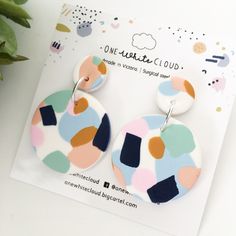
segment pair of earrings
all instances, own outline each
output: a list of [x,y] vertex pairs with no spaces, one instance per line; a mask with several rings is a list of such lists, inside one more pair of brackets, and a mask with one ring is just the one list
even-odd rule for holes
[[[136,119],[124,126],[114,142],[112,153],[112,167],[118,182],[132,194],[145,201],[159,204],[184,195],[195,183],[200,173],[201,159],[200,148],[191,131],[182,123],[170,116],[183,113],[190,108],[195,98],[195,92],[192,85],[186,80],[177,77],[173,77],[159,84],[156,96],[158,106],[167,115],[146,115]],[[101,104],[92,96],[87,93],[100,88],[107,79],[107,67],[100,57],[88,56],[81,65],[76,66],[74,72],[74,81],[75,85],[73,90],[65,90],[54,93],[45,99],[37,108],[32,119],[31,136],[33,146],[40,159],[49,167],[57,172],[64,173],[71,171],[85,170],[91,167],[100,160],[108,146],[110,138],[110,123],[109,118]]]

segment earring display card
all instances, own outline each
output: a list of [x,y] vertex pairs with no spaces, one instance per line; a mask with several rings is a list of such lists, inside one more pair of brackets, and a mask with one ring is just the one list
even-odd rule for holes
[[[198,230],[205,206],[233,104],[235,96],[236,87],[235,72],[235,53],[231,42],[223,43],[221,39],[209,35],[205,32],[199,32],[182,27],[160,25],[131,18],[126,19],[104,13],[99,9],[89,9],[84,6],[73,6],[65,4],[61,12],[49,50],[48,58],[44,66],[41,77],[25,126],[11,174],[13,178],[68,197],[126,218],[146,225],[168,234],[179,236],[197,235]],[[132,195],[118,183],[112,168],[111,153],[113,143],[122,126],[135,118],[146,115],[162,113],[156,106],[156,92],[159,84],[171,76],[176,76],[188,80],[195,88],[195,101],[191,110],[177,118],[191,129],[198,140],[202,151],[201,175],[189,193],[180,198],[160,205],[144,202]],[[94,166],[88,170],[80,172],[74,169],[65,174],[54,171],[45,166],[37,156],[31,142],[31,121],[38,104],[51,94],[59,91],[74,88],[73,75],[74,67],[88,55],[96,55],[102,58],[108,67],[108,78],[103,87],[92,94],[104,107],[110,118],[112,131],[110,145],[103,158]],[[136,172],[137,179],[129,178],[139,187],[136,180],[140,178]],[[90,155],[90,150],[86,150],[86,155]]]

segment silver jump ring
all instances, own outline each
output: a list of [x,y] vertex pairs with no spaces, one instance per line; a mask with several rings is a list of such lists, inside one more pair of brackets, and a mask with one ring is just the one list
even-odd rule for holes
[[89,77],[84,76],[80,78],[76,83],[72,91],[72,101],[75,102],[76,100],[76,96],[75,98],[76,92],[79,88],[79,86],[83,83],[81,82],[86,81],[86,83],[89,79]]
[[175,103],[175,100],[173,100],[169,103],[171,103],[171,105],[167,114],[166,115],[165,121],[164,122],[160,129],[162,133],[166,128],[166,127],[168,124],[169,120],[171,117],[171,115],[173,111]]

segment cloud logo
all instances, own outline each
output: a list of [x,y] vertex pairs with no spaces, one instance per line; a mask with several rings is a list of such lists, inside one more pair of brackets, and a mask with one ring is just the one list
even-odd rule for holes
[[143,33],[137,34],[137,33],[133,35],[132,40],[132,46],[137,48],[137,49],[141,50],[145,49],[152,50],[156,47],[156,41],[152,35],[150,34]]

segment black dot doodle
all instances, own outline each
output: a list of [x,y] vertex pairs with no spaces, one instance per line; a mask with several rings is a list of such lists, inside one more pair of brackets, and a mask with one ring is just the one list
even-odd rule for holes
[[[88,8],[77,5],[76,6],[72,13],[73,15],[74,22],[76,22],[75,24],[81,25],[79,24],[85,24],[84,27],[90,27],[91,23],[97,21],[97,16],[103,12],[101,11],[100,11],[89,9]],[[86,13],[91,12],[88,14]],[[118,20],[118,17],[117,18]]]
[[215,80],[214,80],[210,83],[208,83],[208,86],[214,85],[214,84],[219,82],[219,80],[217,79]]
[[102,12],[100,11],[89,9],[85,7],[79,6],[81,5],[76,5],[75,9],[72,11],[73,17],[70,19],[73,19],[73,24],[76,25],[77,25],[77,32],[80,36],[89,35],[91,32],[91,27],[92,23],[97,21],[97,18],[100,12],[100,15]]
[[170,29],[172,28],[170,26],[168,27],[169,31],[171,29],[171,33],[173,35],[176,37],[177,42],[182,42],[180,41],[185,40],[187,39],[191,41],[194,40],[198,41],[200,37],[204,36],[206,34],[202,34],[198,35],[194,32],[192,31],[187,31],[187,29],[177,28],[173,29],[175,28]]

